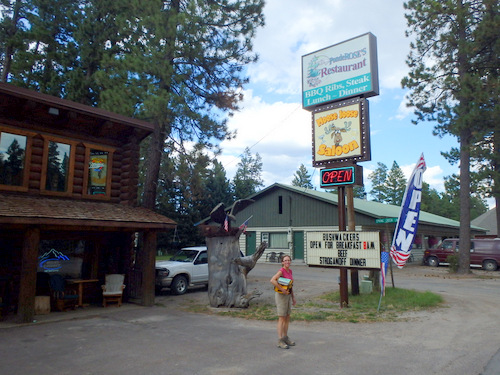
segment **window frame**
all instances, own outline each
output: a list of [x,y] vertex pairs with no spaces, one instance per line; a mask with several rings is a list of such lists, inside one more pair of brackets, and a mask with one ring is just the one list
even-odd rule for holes
[[22,129],[14,128],[0,124],[0,139],[2,131],[3,132],[26,137],[26,143],[24,159],[23,176],[21,185],[12,185],[0,184],[0,190],[9,191],[13,191],[24,192],[28,191],[29,185],[29,178],[31,163],[32,147],[32,143],[33,137],[38,133],[27,131]]
[[[82,196],[87,198],[99,200],[109,200],[111,197],[111,190],[112,174],[113,158],[116,148],[90,143],[82,143],[85,149],[85,153],[83,185],[83,192]],[[108,153],[107,173],[106,180],[106,185],[105,194],[94,195],[88,193],[89,175],[90,150],[104,151]]]
[[[284,231],[280,231],[278,232],[269,232],[269,249],[289,249],[288,237],[288,233]],[[274,246],[272,238],[273,237],[278,236],[276,235],[280,235],[280,237],[284,235],[285,243],[284,247],[280,247]]]
[[[54,136],[45,134],[40,134],[44,140],[43,152],[42,167],[42,172],[40,182],[40,190],[41,194],[51,195],[56,196],[71,196],[73,193],[73,189],[74,173],[75,163],[76,147],[80,142],[61,137]],[[48,161],[49,143],[54,142],[66,144],[70,145],[70,151],[68,171],[67,182],[67,190],[63,192],[58,191],[46,190],[47,173]]]

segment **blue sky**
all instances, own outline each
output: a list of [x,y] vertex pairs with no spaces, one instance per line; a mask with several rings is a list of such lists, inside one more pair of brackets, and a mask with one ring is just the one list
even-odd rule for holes
[[259,62],[248,68],[250,84],[245,87],[242,110],[229,119],[229,128],[237,131],[237,138],[222,143],[223,152],[219,159],[225,167],[228,178],[233,178],[241,154],[246,147],[250,147],[252,154],[259,153],[262,158],[264,185],[268,186],[276,182],[290,184],[300,164],[304,164],[313,176],[313,183],[319,187],[319,169],[312,167],[312,150],[311,113],[301,108],[301,56],[369,32],[376,36],[377,43],[380,94],[369,99],[371,144],[371,161],[358,163],[364,167],[365,189],[370,192],[367,176],[382,162],[390,168],[395,160],[408,177],[422,152],[428,165],[423,180],[439,191],[444,191],[443,178],[454,173],[458,174],[458,165],[450,165],[440,153],[458,145],[455,137],[440,138],[432,135],[433,123],[412,124],[413,110],[406,107],[405,92],[401,87],[400,81],[408,72],[405,60],[409,52],[410,40],[405,36],[406,24],[402,0],[268,0],[264,10],[267,25],[258,31],[253,50],[261,56]]

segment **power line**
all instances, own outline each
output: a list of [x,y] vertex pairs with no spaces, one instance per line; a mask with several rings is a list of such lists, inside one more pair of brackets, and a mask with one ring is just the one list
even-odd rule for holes
[[[272,133],[281,127],[297,110],[302,108],[303,107],[299,104],[298,103],[297,107],[292,110],[284,119],[257,141],[252,145],[248,148],[251,150],[253,148]],[[224,165],[224,169],[225,168],[241,158],[244,154],[242,153],[237,156],[239,157],[233,157],[233,160],[230,161]]]

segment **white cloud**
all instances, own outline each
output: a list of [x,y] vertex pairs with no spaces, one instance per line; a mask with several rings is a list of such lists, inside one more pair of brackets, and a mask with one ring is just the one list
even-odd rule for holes
[[395,159],[409,176],[420,154],[424,151],[428,167],[423,180],[439,191],[443,191],[443,176],[455,173],[457,166],[450,166],[439,153],[456,144],[455,138],[439,139],[431,135],[432,124],[414,126],[410,124],[412,109],[407,107],[400,81],[408,72],[405,60],[409,50],[409,41],[405,36],[406,24],[402,2],[398,0],[316,0],[306,2],[302,0],[275,0],[267,2],[265,7],[266,27],[257,31],[254,49],[261,57],[258,63],[248,67],[250,83],[245,92],[242,110],[229,119],[228,126],[239,133],[235,139],[221,143],[223,153],[219,158],[226,170],[228,178],[233,177],[242,153],[246,147],[251,147],[252,154],[259,153],[263,162],[263,179],[266,186],[276,182],[290,184],[300,164],[304,164],[313,178],[313,183],[319,187],[319,170],[312,167],[312,153],[311,114],[301,107],[301,56],[371,31],[377,38],[380,95],[370,98],[371,161],[363,162],[365,187],[369,192],[368,177],[380,161],[390,168]]
[[[430,189],[435,189],[440,192],[444,192],[444,180],[443,171],[440,166],[436,165],[437,166],[427,166],[426,170],[423,175],[423,180],[430,185]],[[415,167],[416,163],[409,165],[400,166],[404,174],[406,179],[408,180]]]
[[399,104],[397,112],[395,116],[396,119],[401,120],[408,118],[413,114],[414,109],[410,107],[407,106],[408,102],[407,98],[405,97]]
[[270,92],[297,94],[301,88],[301,57],[304,55],[368,32],[373,33],[377,38],[377,43],[380,83],[380,87],[399,88],[401,80],[407,72],[405,61],[408,50],[409,42],[404,36],[406,24],[402,2],[398,0],[352,0],[348,1],[334,0],[314,0],[306,3],[302,0],[276,0],[267,2],[265,8],[266,26],[258,31],[253,50],[260,54],[260,62],[248,68],[253,83],[262,85]]
[[232,140],[222,142],[223,154],[219,159],[226,170],[228,177],[234,176],[240,157],[246,147],[250,147],[253,155],[257,153],[262,157],[264,171],[263,175],[266,185],[276,182],[290,183],[289,176],[295,172],[300,164],[311,164],[311,114],[303,109],[299,103],[289,103],[277,102],[272,104],[263,102],[260,98],[254,97],[251,91],[246,91],[244,97],[243,110],[237,113],[229,120],[229,129],[238,131],[236,138]]

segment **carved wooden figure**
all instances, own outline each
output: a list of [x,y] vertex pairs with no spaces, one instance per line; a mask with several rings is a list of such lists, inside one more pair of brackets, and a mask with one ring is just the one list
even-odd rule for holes
[[262,292],[256,291],[247,294],[247,283],[246,276],[250,270],[254,268],[257,261],[261,256],[267,247],[267,243],[263,242],[258,248],[254,254],[242,257],[239,246],[239,238],[244,232],[246,228],[230,228],[230,221],[234,221],[234,216],[240,208],[254,202],[249,200],[241,200],[236,202],[232,209],[230,214],[226,215],[223,204],[219,204],[211,213],[212,219],[220,224],[220,227],[212,226],[204,226],[203,229],[205,235],[208,252],[209,282],[208,290],[210,307],[233,307],[244,308],[248,307],[250,300],[260,295]]

